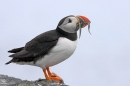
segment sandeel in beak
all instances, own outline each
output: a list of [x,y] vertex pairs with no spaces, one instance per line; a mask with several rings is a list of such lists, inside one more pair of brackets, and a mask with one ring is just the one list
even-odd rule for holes
[[82,28],[83,28],[88,25],[88,30],[91,35],[90,28],[90,23],[91,23],[89,19],[84,16],[75,16],[78,17],[79,21],[79,26],[78,24],[79,28],[79,39],[81,36]]

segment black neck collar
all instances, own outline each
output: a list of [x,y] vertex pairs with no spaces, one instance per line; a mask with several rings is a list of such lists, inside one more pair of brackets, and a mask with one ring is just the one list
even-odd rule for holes
[[77,33],[68,33],[64,31],[58,27],[57,26],[56,31],[62,36],[60,37],[65,37],[73,41],[77,40]]

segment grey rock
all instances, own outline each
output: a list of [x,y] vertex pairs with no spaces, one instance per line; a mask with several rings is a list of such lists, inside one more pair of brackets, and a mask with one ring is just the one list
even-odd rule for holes
[[55,81],[51,81],[44,79],[39,79],[35,81],[30,81],[18,79],[19,78],[10,77],[6,75],[0,75],[0,86],[67,86],[69,85],[65,85],[64,82],[59,83]]

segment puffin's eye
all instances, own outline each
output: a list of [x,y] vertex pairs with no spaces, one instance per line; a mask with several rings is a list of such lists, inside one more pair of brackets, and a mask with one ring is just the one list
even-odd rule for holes
[[70,19],[69,18],[68,23],[71,23],[73,21]]

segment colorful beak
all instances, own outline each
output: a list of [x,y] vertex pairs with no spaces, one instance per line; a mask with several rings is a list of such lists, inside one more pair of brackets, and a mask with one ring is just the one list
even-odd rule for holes
[[[82,28],[86,27],[88,24],[88,30],[91,35],[90,30],[90,24],[91,22],[87,17],[79,15],[77,16],[75,16],[79,19],[80,27]],[[80,35],[81,33],[81,28],[80,30]]]
[[92,22],[87,18],[88,17],[82,16],[78,15],[80,16],[75,16],[78,17],[79,20],[81,24],[81,28],[83,28]]

